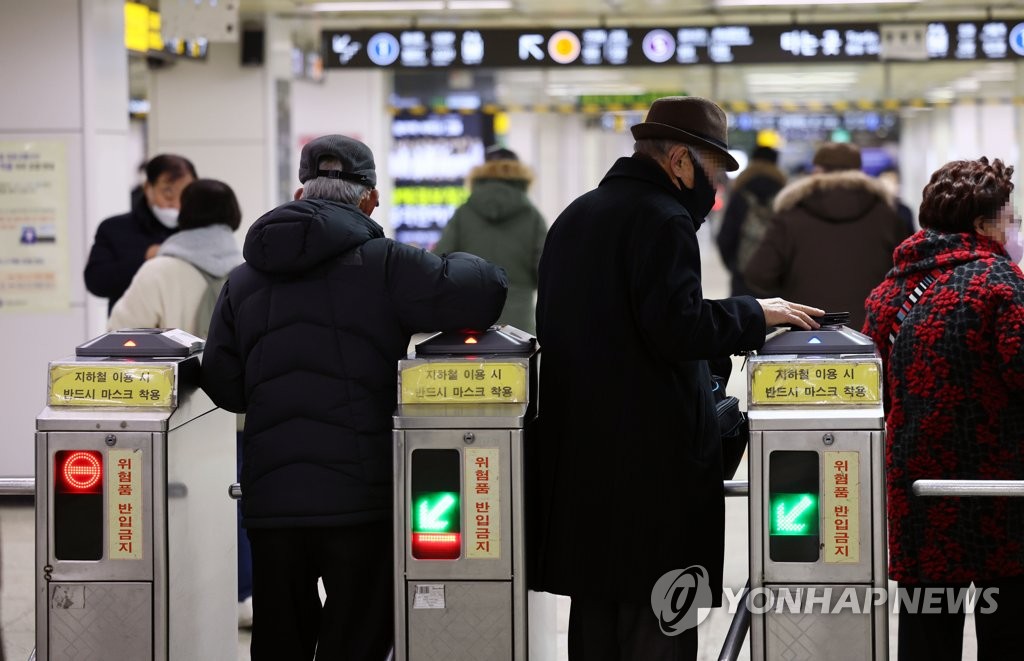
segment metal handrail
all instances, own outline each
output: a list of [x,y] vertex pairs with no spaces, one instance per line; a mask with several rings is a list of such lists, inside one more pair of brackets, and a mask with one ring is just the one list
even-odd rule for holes
[[0,496],[31,496],[35,494],[35,478],[0,478]]
[[737,661],[747,634],[750,624],[751,615],[747,605],[747,599],[750,589],[750,582],[748,578],[739,602],[739,606],[728,631],[719,656],[719,661]]
[[725,496],[730,497],[749,496],[749,481],[743,480],[723,480],[723,485]]
[[911,487],[915,496],[976,497],[1024,497],[1024,480],[916,480]]

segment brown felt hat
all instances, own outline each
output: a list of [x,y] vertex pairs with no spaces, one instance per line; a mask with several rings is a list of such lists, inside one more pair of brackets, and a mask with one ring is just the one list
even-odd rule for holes
[[724,111],[712,101],[700,97],[688,96],[686,97],[666,97],[658,99],[652,104],[645,121],[630,128],[634,139],[658,139],[673,140],[697,146],[705,146],[724,157],[727,171],[736,171],[740,165],[728,151],[727,136],[727,119]]
[[812,164],[828,171],[860,170],[862,166],[862,160],[860,150],[855,146],[848,143],[842,143],[828,142],[818,148],[813,158]]

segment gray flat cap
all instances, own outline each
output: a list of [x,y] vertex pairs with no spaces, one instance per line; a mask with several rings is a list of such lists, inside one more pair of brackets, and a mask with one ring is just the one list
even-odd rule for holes
[[[360,141],[341,135],[333,134],[318,137],[303,146],[301,153],[299,167],[299,179],[301,183],[320,176],[332,177],[360,183],[370,187],[375,187],[377,181],[372,151]],[[321,159],[332,158],[341,162],[343,170],[318,170]]]

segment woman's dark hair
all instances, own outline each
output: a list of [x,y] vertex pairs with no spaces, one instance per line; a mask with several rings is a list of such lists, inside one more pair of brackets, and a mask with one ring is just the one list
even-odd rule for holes
[[229,186],[221,181],[210,179],[196,179],[183,189],[181,197],[178,225],[181,230],[193,229],[222,223],[235,230],[240,226],[241,212],[235,194]]
[[923,191],[919,214],[920,227],[951,233],[973,232],[975,220],[979,217],[995,218],[1000,210],[1009,201],[1014,185],[1010,180],[1014,170],[1013,166],[1005,166],[999,158],[990,163],[984,156],[976,160],[949,162],[934,173]]
[[149,160],[145,165],[146,179],[149,184],[155,184],[161,175],[168,174],[171,181],[175,181],[189,174],[193,179],[197,178],[196,170],[192,162],[186,158],[173,154],[160,154]]

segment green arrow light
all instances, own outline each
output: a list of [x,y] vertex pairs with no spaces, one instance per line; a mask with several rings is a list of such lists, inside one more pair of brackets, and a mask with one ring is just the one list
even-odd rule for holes
[[424,494],[415,500],[413,509],[414,513],[413,531],[418,532],[449,532],[458,530],[457,522],[448,515],[453,513],[457,515],[457,494],[448,492],[436,492]]
[[774,535],[813,535],[818,533],[818,519],[817,494],[803,493],[801,494],[772,494],[770,506],[770,533]]

